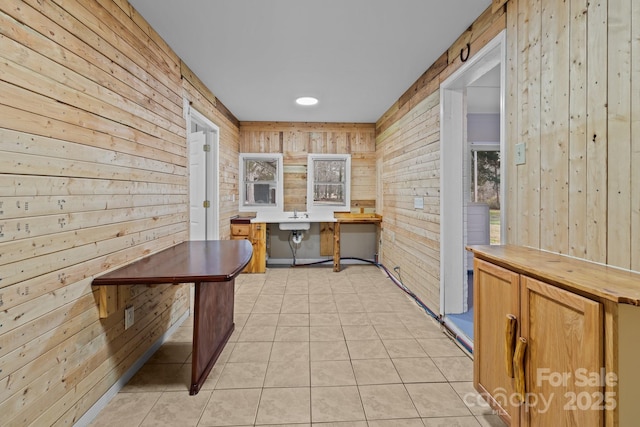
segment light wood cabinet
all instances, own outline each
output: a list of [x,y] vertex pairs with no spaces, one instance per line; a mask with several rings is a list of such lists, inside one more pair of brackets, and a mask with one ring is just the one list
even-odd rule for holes
[[241,220],[242,222],[237,223],[232,220],[231,225],[231,240],[240,240],[245,239],[250,241],[253,248],[253,255],[251,260],[243,272],[250,273],[264,273],[266,270],[266,223],[251,223],[245,220]]
[[[603,327],[602,304],[526,276],[521,276],[521,324],[519,340],[524,338],[527,344],[522,366],[526,368],[524,374],[525,405],[521,414],[521,425],[542,426],[555,425],[589,427],[601,426],[604,412],[596,409],[600,404],[604,404],[605,391],[600,379],[603,362]],[[587,380],[594,375],[598,377],[594,384]]]
[[519,312],[519,274],[475,258],[474,266],[474,385],[490,404],[494,410],[498,412],[504,420],[512,425],[518,425],[519,415],[519,405],[509,398],[515,394],[513,376],[512,372],[507,372],[507,366],[512,365],[513,354],[506,353],[513,345],[505,346],[505,336],[501,333],[506,327],[506,320],[508,316],[516,316]]
[[510,246],[475,246],[470,248],[474,253],[474,386],[504,420],[512,426],[619,426],[634,425],[640,415],[637,399],[640,394],[640,370],[637,363],[640,349],[640,274],[616,269],[533,249]]

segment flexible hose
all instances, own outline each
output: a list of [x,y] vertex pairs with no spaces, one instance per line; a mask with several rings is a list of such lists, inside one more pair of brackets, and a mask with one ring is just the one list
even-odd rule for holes
[[296,265],[296,258],[297,248],[294,248],[293,243],[293,231],[291,231],[289,237],[288,241],[290,249],[291,249],[293,261],[292,267],[295,267]]

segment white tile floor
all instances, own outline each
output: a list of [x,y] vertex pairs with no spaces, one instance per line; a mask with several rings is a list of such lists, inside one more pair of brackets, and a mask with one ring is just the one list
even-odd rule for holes
[[192,322],[186,321],[96,418],[93,426],[239,426],[272,425],[365,427],[406,426],[504,426],[502,422],[478,396],[472,386],[472,360],[442,332],[437,324],[376,267],[352,265],[335,274],[330,267],[268,269],[266,274],[243,274],[236,279],[235,332],[198,395],[189,396]]

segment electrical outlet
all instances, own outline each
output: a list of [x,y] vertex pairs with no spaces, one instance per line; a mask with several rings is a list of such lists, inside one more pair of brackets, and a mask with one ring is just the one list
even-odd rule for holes
[[515,151],[514,155],[515,159],[515,164],[518,165],[525,164],[526,160],[526,148],[525,143],[520,143],[515,145]]
[[124,324],[125,330],[131,327],[134,323],[134,306],[130,306],[125,308],[125,315]]
[[424,209],[424,201],[423,197],[415,197],[414,200],[414,208],[417,209]]

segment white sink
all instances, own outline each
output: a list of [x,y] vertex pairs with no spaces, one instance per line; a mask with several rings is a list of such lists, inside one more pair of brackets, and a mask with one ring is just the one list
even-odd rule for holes
[[318,222],[334,222],[336,221],[332,213],[326,213],[290,212],[287,211],[283,212],[272,212],[258,213],[257,217],[251,221],[278,224],[280,230],[297,230],[304,231],[310,229],[311,223]]
[[308,214],[296,212],[283,212],[280,217],[278,221],[280,231],[281,230],[298,230],[302,231],[310,229],[311,222]]
[[279,225],[279,230],[309,230],[311,224],[308,218],[298,217],[299,218],[287,217],[280,220]]

